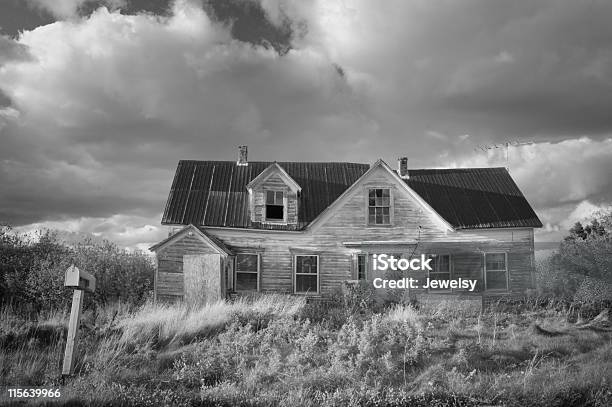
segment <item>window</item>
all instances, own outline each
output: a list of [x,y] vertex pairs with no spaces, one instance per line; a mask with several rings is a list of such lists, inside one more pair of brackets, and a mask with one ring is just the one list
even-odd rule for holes
[[[432,259],[429,266],[433,269],[429,273],[429,279],[440,280],[450,280],[451,276],[450,255],[432,255],[428,256]],[[443,289],[439,288],[437,289],[430,289],[430,291],[450,291],[450,289],[445,288]]]
[[238,254],[236,257],[236,291],[258,291],[259,261],[259,256],[256,254]]
[[228,258],[228,260],[226,264],[224,276],[225,282],[225,286],[227,291],[231,291],[233,287],[233,278],[234,264],[234,259],[230,258]]
[[366,280],[367,278],[367,255],[365,254],[359,254],[357,257],[357,262],[358,280]]
[[485,282],[487,290],[507,290],[508,286],[507,275],[507,258],[506,253],[485,253]]
[[375,225],[390,225],[390,189],[386,188],[377,188],[375,189],[369,189],[368,200],[368,224]]
[[295,255],[295,293],[318,293],[318,255]]
[[266,220],[271,220],[280,221],[284,220],[284,195],[283,191],[266,191]]

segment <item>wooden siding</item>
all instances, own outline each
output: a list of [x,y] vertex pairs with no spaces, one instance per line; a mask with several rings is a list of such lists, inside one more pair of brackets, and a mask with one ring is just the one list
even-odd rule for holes
[[167,299],[167,297],[184,295],[183,255],[210,254],[217,254],[216,250],[205,243],[195,235],[185,235],[160,250],[156,254],[156,258],[158,266],[156,273],[156,294],[159,299]]
[[158,276],[157,289],[156,293],[158,297],[163,296],[183,296],[184,291],[184,279],[182,273],[170,273],[166,272],[158,271]]

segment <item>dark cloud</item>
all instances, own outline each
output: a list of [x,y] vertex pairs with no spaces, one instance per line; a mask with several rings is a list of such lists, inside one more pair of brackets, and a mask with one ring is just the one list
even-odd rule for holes
[[232,36],[236,39],[256,45],[269,46],[273,48],[281,54],[286,54],[291,47],[292,30],[291,26],[291,22],[287,16],[284,16],[282,24],[277,25],[273,24],[268,18],[264,10],[259,3],[255,1],[233,0],[208,0],[205,3],[207,9],[217,20],[230,25]]
[[122,13],[129,14],[148,13],[159,16],[167,16],[171,15],[172,4],[172,0],[117,0],[115,3],[104,0],[91,0],[83,3],[78,9],[78,14],[82,17],[86,17],[102,6],[106,6],[115,7],[121,10]]
[[126,13],[131,14],[135,14],[143,12],[151,13],[155,15],[164,16],[170,16],[172,7],[171,6],[172,0],[126,0],[126,5],[121,9]]
[[11,102],[10,98],[6,95],[0,90],[0,108],[10,106]]
[[20,0],[2,0],[0,7],[0,34],[4,34],[13,37],[17,36],[19,32],[33,29],[39,26],[48,24],[56,20],[46,11],[33,8],[28,1]]
[[528,2],[493,2],[486,0],[444,2],[355,0],[348,5],[343,2],[181,0],[174,2],[64,0],[47,4],[57,17],[57,23],[26,31],[16,40],[0,39],[0,53],[6,60],[0,75],[0,183],[8,193],[0,196],[0,216],[22,225],[43,222],[124,239],[152,239],[153,232],[142,224],[157,225],[179,159],[235,159],[237,145],[248,144],[252,160],[373,161],[380,157],[393,164],[398,155],[409,155],[411,167],[460,166],[505,166],[504,154],[498,149],[489,154],[473,151],[477,145],[517,139],[534,140],[536,145],[510,149],[511,172],[550,230],[563,229],[564,223],[612,200],[610,178],[612,120],[607,112],[612,103],[612,31],[607,21],[612,5],[605,1],[581,2],[538,1]]
[[[596,1],[585,3],[539,1],[512,7],[510,11],[486,6],[477,17],[485,21],[495,21],[490,15],[495,12],[505,17],[496,21],[496,26],[487,27],[483,32],[486,36],[458,37],[454,44],[464,53],[448,61],[448,69],[440,69],[438,75],[444,85],[438,97],[440,104],[449,110],[464,113],[467,120],[477,119],[481,123],[501,129],[506,133],[525,135],[540,133],[564,137],[571,133],[604,134],[612,131],[612,119],[608,108],[612,103],[612,29],[608,16],[612,15],[612,2]],[[465,45],[456,42],[468,40]]]

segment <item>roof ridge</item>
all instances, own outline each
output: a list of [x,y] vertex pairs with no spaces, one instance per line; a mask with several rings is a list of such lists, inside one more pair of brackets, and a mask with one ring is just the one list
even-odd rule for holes
[[456,168],[410,168],[407,170],[412,171],[457,171],[466,170],[464,171],[473,170],[490,170],[494,169],[501,170],[506,170],[506,168],[504,167],[460,167]]
[[[370,166],[370,164],[357,162],[345,161],[249,161],[249,164],[265,164],[269,165],[277,162],[280,165],[285,163],[294,164],[326,164],[351,165]],[[506,167],[469,167],[447,168],[441,168],[408,168],[408,171],[462,171],[485,170],[502,170],[507,171]],[[184,159],[180,159],[179,163],[220,163],[235,165],[236,161],[232,160],[204,160]],[[393,171],[398,172],[394,168]]]
[[[283,164],[281,163],[304,164],[351,164],[356,165],[371,166],[367,163],[354,162],[346,161],[254,161],[252,160],[247,162],[250,164],[271,164],[276,163]],[[229,163],[234,164],[237,162],[234,160],[204,160],[184,159],[180,159],[179,162],[198,163]]]

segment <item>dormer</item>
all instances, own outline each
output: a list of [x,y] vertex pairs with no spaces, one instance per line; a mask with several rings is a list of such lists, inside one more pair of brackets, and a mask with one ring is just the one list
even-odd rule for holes
[[297,224],[298,220],[298,196],[301,191],[301,186],[276,162],[269,166],[256,177],[246,186],[249,193],[249,213],[251,222],[266,224],[278,224],[282,225]]

